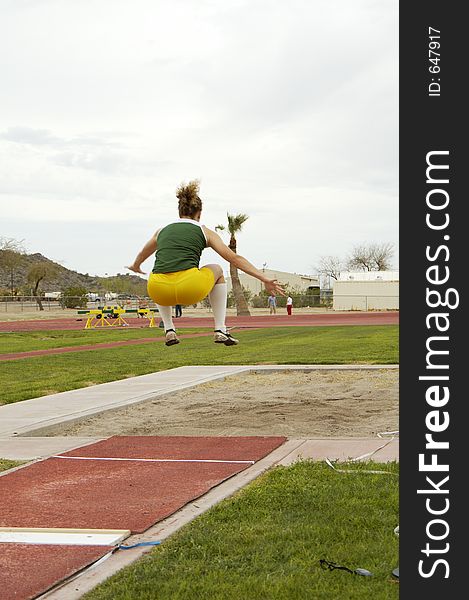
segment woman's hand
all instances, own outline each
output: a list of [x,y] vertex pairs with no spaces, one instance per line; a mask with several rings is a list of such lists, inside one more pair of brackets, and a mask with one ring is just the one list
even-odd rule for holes
[[145,274],[147,273],[143,271],[142,271],[139,265],[132,264],[132,265],[124,267],[136,273]]
[[277,293],[283,296],[287,296],[282,285],[278,283],[279,282],[275,279],[271,279],[273,280],[267,280],[263,282],[266,290],[269,292],[272,292]]

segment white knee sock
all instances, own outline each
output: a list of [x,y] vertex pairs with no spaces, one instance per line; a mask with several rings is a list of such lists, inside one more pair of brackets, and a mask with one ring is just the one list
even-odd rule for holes
[[172,315],[172,307],[170,306],[162,306],[158,304],[157,305],[161,318],[163,320],[165,332],[169,329],[175,329],[173,322]]
[[215,285],[209,295],[209,298],[213,313],[215,324],[214,330],[220,330],[226,334],[225,320],[226,316],[227,296],[227,283],[220,283]]

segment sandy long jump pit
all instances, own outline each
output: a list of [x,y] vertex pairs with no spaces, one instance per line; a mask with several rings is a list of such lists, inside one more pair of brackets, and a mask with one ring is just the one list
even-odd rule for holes
[[304,438],[321,437],[374,437],[378,432],[398,430],[398,369],[382,369],[357,370],[325,370],[269,372],[253,372],[232,376],[173,393],[163,395],[126,408],[111,410],[71,424],[55,426],[42,435],[93,437],[105,437],[113,435],[275,435]]

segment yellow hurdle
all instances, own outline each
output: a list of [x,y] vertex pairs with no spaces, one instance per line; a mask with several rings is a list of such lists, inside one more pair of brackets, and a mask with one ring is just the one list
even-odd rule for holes
[[142,317],[150,319],[149,320],[149,327],[156,327],[154,319],[155,315],[155,314],[154,310],[147,308],[141,308],[139,309],[138,310],[138,315],[139,313]]
[[[149,327],[158,327],[155,323],[155,309],[145,308],[126,310],[120,307],[116,308],[109,309],[103,308],[97,309],[81,310],[77,311],[79,315],[86,315],[87,319],[85,329],[90,329],[100,327],[129,326],[129,325],[122,315],[130,313],[136,313],[149,320]],[[112,315],[114,318],[110,318]]]
[[102,327],[111,326],[111,324],[104,315],[102,309],[93,309],[87,310],[78,311],[78,314],[87,314],[87,320],[85,325],[85,329],[89,329],[98,327]]
[[122,314],[126,313],[125,309],[114,309],[113,314],[114,315],[118,314],[117,318],[112,319],[111,326],[128,326],[128,324],[122,316]]

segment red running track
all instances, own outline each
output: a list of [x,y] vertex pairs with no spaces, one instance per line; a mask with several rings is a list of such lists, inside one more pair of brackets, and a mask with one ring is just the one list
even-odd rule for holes
[[[386,325],[399,323],[399,311],[387,311],[385,312],[358,312],[336,313],[300,314],[291,316],[283,315],[263,315],[247,317],[227,317],[227,323],[228,327],[249,328],[282,327],[289,326],[321,326],[354,325]],[[69,330],[84,329],[85,321],[69,318],[62,319],[17,321],[10,321],[0,322],[0,332],[22,332],[44,330]],[[178,328],[213,327],[213,319],[209,317],[181,317],[174,321]],[[142,327],[140,319],[128,319],[129,327]]]
[[[53,457],[0,477],[0,496],[2,500],[0,527],[82,528],[87,529],[130,529],[133,533],[142,532],[223,481],[247,468],[285,442],[287,438],[254,436],[221,438],[216,437],[158,436],[116,436],[100,442],[59,455],[66,458]],[[23,544],[0,544],[0,589],[9,598],[24,600],[34,597],[107,553],[110,547],[91,548],[84,546],[39,546]],[[128,460],[108,460],[118,458]]]
[[2,543],[0,549],[0,597],[5,600],[31,600],[101,558],[114,548],[106,546],[85,546],[41,545],[9,543]]

